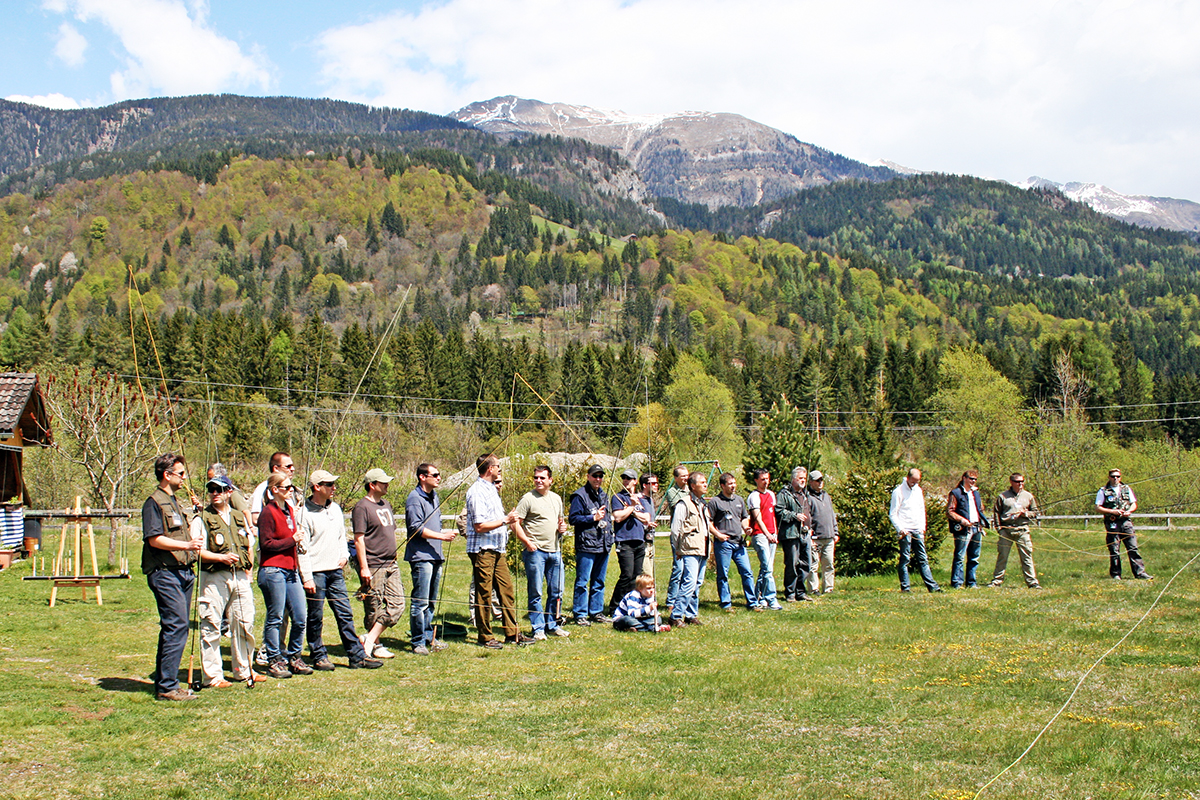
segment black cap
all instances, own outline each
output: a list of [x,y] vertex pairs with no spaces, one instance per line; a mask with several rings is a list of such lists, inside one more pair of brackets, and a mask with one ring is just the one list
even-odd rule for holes
[[588,476],[603,476],[605,473],[605,469],[598,464],[594,464],[588,468],[587,473]]

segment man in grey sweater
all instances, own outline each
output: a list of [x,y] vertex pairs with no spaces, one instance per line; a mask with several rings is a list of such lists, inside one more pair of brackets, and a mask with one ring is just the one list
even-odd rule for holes
[[317,470],[310,475],[311,495],[305,502],[305,512],[301,518],[303,537],[297,558],[302,583],[307,599],[307,614],[306,635],[313,669],[330,672],[335,668],[328,656],[322,637],[324,602],[328,600],[338,626],[339,634],[351,668],[376,668],[382,666],[382,661],[368,657],[356,633],[343,570],[348,561],[345,524],[342,508],[332,500],[338,477],[324,470]]

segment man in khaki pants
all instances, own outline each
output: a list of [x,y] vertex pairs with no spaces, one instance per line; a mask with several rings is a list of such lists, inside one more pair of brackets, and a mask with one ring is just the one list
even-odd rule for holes
[[1033,562],[1029,523],[1038,517],[1039,511],[1034,496],[1024,488],[1024,476],[1015,472],[1010,478],[1010,488],[997,496],[994,507],[994,520],[998,530],[998,550],[996,566],[990,586],[995,587],[1002,585],[1011,548],[1016,544],[1024,579],[1029,588],[1040,589]]

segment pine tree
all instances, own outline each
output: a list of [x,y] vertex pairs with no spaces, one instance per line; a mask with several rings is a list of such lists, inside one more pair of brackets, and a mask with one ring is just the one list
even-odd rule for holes
[[810,471],[819,467],[820,457],[815,440],[808,431],[799,412],[784,396],[780,402],[772,404],[771,410],[759,418],[760,429],[758,438],[749,448],[743,461],[743,471],[747,482],[753,484],[752,471],[756,468],[767,469],[771,474],[774,485],[781,486],[790,481],[792,471],[795,467],[804,466]]

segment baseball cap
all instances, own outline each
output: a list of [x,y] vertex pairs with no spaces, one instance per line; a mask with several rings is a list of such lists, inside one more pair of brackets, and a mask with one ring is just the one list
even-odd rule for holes
[[822,472],[818,470],[814,470],[809,473],[809,481],[818,481],[823,480],[824,476]]
[[373,468],[367,472],[363,480],[368,483],[374,482],[389,483],[393,481],[394,477],[389,475],[383,470],[379,468]]
[[594,464],[588,468],[587,472],[588,476],[594,476],[598,475],[602,476],[605,474],[605,470],[598,464]]
[[631,469],[627,469],[620,473],[620,478],[623,480],[635,480],[638,478],[638,474],[635,470]]
[[311,474],[309,481],[310,485],[316,485],[325,482],[336,482],[340,476],[334,475],[323,469],[318,469]]
[[206,484],[206,489],[211,490],[214,486],[219,488],[220,491],[228,491],[234,489],[234,485],[227,476],[214,476],[213,478],[208,480]]

